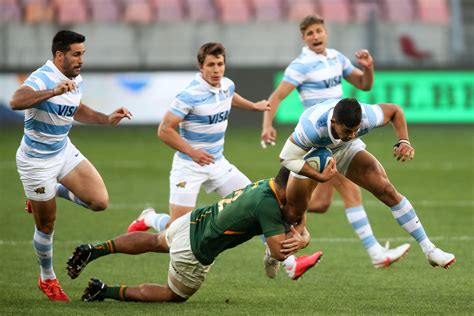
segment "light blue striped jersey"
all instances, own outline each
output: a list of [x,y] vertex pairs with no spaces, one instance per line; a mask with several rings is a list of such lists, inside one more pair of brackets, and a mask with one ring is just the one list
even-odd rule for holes
[[[296,127],[292,135],[294,140],[300,147],[308,149],[314,147],[325,147],[332,150],[351,142],[344,142],[339,139],[335,139],[331,132],[331,121],[334,108],[340,99],[330,99],[310,108],[303,112]],[[384,116],[383,109],[377,104],[373,105],[369,104],[360,103],[362,110],[362,118],[361,125],[357,133],[357,138],[368,133],[372,129],[378,127],[383,126]]]
[[[79,107],[82,96],[83,86],[82,77],[79,75],[73,79],[78,87],[77,91],[70,92],[50,98],[37,104],[30,108],[25,110],[24,135],[20,146],[22,150],[27,156],[35,158],[47,158],[58,154],[66,145],[69,140],[68,133],[72,125],[74,115]],[[44,65],[32,73],[26,80],[23,85],[31,88],[36,91],[52,89],[62,80],[70,79],[60,72],[53,62],[48,60]]]
[[[187,141],[193,148],[205,150],[213,155],[215,160],[217,160],[223,157],[223,153],[225,132],[228,124],[228,117],[230,112],[232,100],[235,88],[234,82],[224,76],[221,81],[219,88],[212,86],[202,78],[199,72],[190,85],[177,95],[173,102],[169,111],[173,114],[183,118],[179,125],[179,130],[181,137]],[[177,156],[189,160],[193,160],[190,156],[177,151]]]
[[304,47],[300,56],[291,62],[288,66],[285,71],[283,80],[295,86],[298,92],[305,109],[316,104],[331,98],[343,98],[342,82],[342,78],[350,74],[354,69],[354,67],[348,58],[336,50],[327,48],[326,51],[327,55],[318,54],[306,47]]

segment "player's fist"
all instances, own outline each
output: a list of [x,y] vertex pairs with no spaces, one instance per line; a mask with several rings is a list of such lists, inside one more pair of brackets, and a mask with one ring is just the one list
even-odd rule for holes
[[123,107],[122,107],[118,109],[117,109],[112,113],[108,116],[108,120],[109,124],[113,125],[117,125],[123,118],[127,118],[130,120],[132,116],[132,114],[127,108]]
[[357,51],[356,50],[355,57],[357,58],[357,62],[361,65],[366,68],[372,68],[373,66],[373,59],[371,55],[367,49],[361,49]]
[[54,96],[61,95],[67,92],[76,91],[77,89],[76,83],[72,80],[67,79],[65,80],[61,80],[55,88],[54,86],[53,92]]
[[404,141],[400,141],[400,142],[394,145],[393,151],[394,157],[398,160],[403,162],[406,161],[414,159],[415,151],[412,145],[408,142]]

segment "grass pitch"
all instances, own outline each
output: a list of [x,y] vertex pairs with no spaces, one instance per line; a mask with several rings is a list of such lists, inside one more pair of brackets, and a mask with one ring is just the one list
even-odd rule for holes
[[[406,314],[433,314],[464,315],[473,314],[474,184],[474,126],[413,126],[409,129],[416,152],[415,160],[402,164],[391,157],[391,148],[396,139],[390,127],[375,130],[364,138],[369,150],[382,162],[392,182],[411,201],[429,236],[441,248],[456,255],[458,261],[448,270],[431,268],[417,244],[398,225],[387,208],[365,192],[364,203],[376,237],[382,243],[388,239],[395,245],[409,241],[413,248],[407,257],[390,268],[377,270],[372,267],[367,255],[346,219],[342,204],[338,196],[328,214],[309,214],[308,226],[313,242],[301,253],[310,253],[320,249],[325,252],[322,262],[297,282],[290,281],[283,272],[271,281],[264,276],[262,263],[263,247],[258,237],[219,256],[202,288],[185,304],[149,304],[108,301],[100,303],[82,303],[80,297],[89,277],[97,277],[108,283],[129,285],[146,282],[165,283],[169,259],[166,254],[147,254],[138,256],[112,255],[93,262],[77,280],[70,280],[66,274],[65,263],[75,246],[81,243],[108,239],[123,233],[130,222],[147,206],[166,211],[168,203],[168,179],[173,151],[156,139],[156,127],[95,128],[75,126],[70,135],[73,142],[93,163],[102,175],[110,193],[110,207],[106,212],[94,213],[64,200],[58,200],[58,210],[54,242],[54,264],[56,273],[73,302],[69,303],[50,303],[36,287],[39,271],[31,243],[33,232],[33,217],[23,211],[24,196],[15,165],[15,152],[22,135],[21,127],[0,130],[0,196],[2,203],[0,210],[1,227],[0,234],[0,314],[70,315],[113,314],[133,315],[160,314],[254,314],[265,315],[364,314],[383,315]],[[259,143],[260,129],[230,128],[227,133],[225,152],[227,158],[253,180],[274,176],[278,168],[278,153],[291,128],[280,127],[277,147],[261,150]],[[216,201],[218,195],[201,192],[199,206]]]

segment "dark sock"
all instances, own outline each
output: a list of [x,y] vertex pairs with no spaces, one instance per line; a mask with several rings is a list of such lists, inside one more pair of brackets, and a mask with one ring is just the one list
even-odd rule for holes
[[110,254],[115,252],[115,245],[113,240],[109,240],[104,242],[94,245],[91,252],[91,257],[89,261],[95,260],[96,258]]
[[116,300],[125,301],[126,299],[126,291],[127,287],[122,285],[120,286],[108,286],[106,285],[105,289],[99,294],[101,298],[107,298]]

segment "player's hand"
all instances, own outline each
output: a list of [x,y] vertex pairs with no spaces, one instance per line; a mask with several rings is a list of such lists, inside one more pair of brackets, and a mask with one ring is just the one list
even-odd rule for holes
[[272,126],[269,127],[263,128],[261,136],[261,145],[263,149],[267,149],[267,145],[275,146],[275,142],[277,134],[276,129],[272,128],[274,127]]
[[270,103],[266,100],[262,100],[256,103],[255,104],[255,110],[258,111],[262,112],[269,111],[271,108]]
[[357,62],[365,68],[372,68],[373,66],[373,59],[371,55],[367,49],[361,49],[357,51],[356,50],[355,56],[357,60]]
[[78,88],[77,87],[76,83],[72,80],[67,79],[65,80],[61,80],[56,87],[53,88],[53,93],[55,96],[64,94],[64,93],[73,91],[77,91]]
[[306,246],[308,242],[306,238],[305,238],[295,229],[293,225],[290,228],[290,233],[288,234],[289,238],[280,242],[281,246],[281,248],[280,252],[284,254],[285,254],[285,258],[295,253]]
[[336,159],[333,157],[334,158],[330,159],[327,165],[321,174],[321,176],[319,182],[325,182],[331,179],[337,172],[336,163]]
[[393,146],[393,154],[396,159],[403,162],[406,161],[414,159],[415,151],[412,145],[407,141],[401,141]]
[[203,150],[195,149],[190,155],[194,162],[195,162],[202,166],[208,165],[214,163],[214,157],[210,154],[207,152]]
[[127,118],[130,120],[132,116],[132,114],[127,108],[123,107],[117,109],[112,113],[109,115],[108,116],[108,120],[109,124],[113,125],[117,125],[123,118]]

